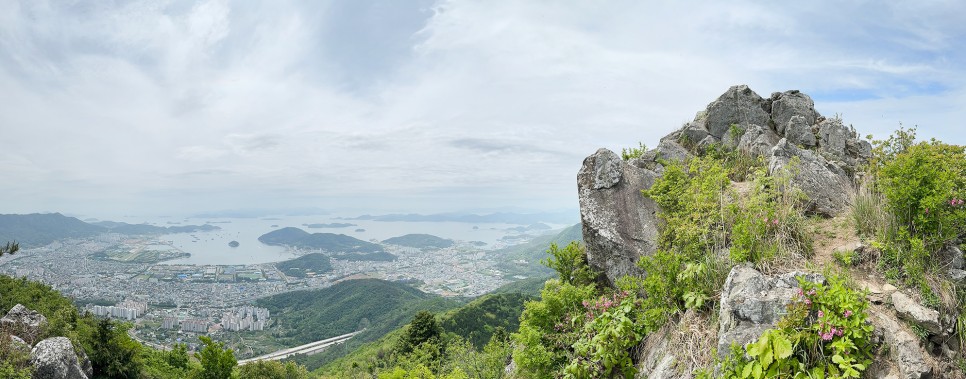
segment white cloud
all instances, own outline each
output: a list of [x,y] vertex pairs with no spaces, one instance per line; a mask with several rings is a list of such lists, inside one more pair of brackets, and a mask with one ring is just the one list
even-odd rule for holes
[[604,146],[616,150],[642,141],[650,145],[689,119],[731,85],[745,83],[766,97],[772,92],[798,88],[814,96],[821,113],[842,115],[859,130],[883,136],[902,122],[921,125],[920,135],[964,143],[953,122],[964,118],[964,54],[956,43],[966,37],[961,2],[880,5],[864,2],[765,4],[758,2],[591,3],[445,0],[426,11],[426,4],[297,2],[131,2],[120,6],[32,1],[5,1],[0,10],[0,136],[15,143],[0,151],[0,172],[19,180],[0,190],[0,196],[13,199],[0,212],[59,210],[94,214],[215,209],[250,205],[382,208],[386,210],[425,211],[498,206],[576,207],[575,175],[583,157]]

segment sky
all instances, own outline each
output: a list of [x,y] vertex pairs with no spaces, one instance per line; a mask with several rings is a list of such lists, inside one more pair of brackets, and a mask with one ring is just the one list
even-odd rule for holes
[[839,115],[861,133],[883,138],[900,125],[918,127],[920,137],[966,145],[963,121],[966,115],[966,1],[881,1],[730,2],[353,0],[335,1],[88,1],[0,0],[0,176],[0,213],[60,212],[95,217],[122,215],[182,215],[216,210],[317,208],[362,213],[577,209],[576,175],[584,158],[602,147],[617,151],[642,143],[650,146],[686,122],[732,85],[747,84],[761,96],[794,88],[811,95],[823,116]]

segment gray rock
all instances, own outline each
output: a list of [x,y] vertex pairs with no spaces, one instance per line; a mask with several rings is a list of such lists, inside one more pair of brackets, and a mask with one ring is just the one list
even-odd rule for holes
[[850,138],[854,140],[850,130],[844,126],[841,120],[837,119],[826,119],[819,124],[819,137],[818,139],[820,150],[837,160],[846,161],[848,157],[846,148],[847,142]]
[[21,304],[17,304],[2,318],[0,318],[0,327],[2,327],[31,344],[40,336],[41,328],[47,323],[47,319],[41,314],[27,308]]
[[964,281],[965,278],[966,280],[966,270],[956,269],[951,269],[948,271],[948,275],[950,279],[950,280],[957,281]]
[[70,340],[65,337],[52,337],[44,340],[38,343],[33,349],[31,353],[31,363],[34,368],[33,379],[89,379],[82,368],[78,363],[74,348]]
[[964,260],[963,253],[956,245],[951,245],[940,250],[937,254],[940,264],[949,268],[950,269],[955,269],[960,270],[964,269]]
[[815,136],[812,132],[812,128],[805,118],[799,115],[793,115],[784,128],[785,137],[786,137],[790,143],[807,148],[811,148],[815,146],[817,142]]
[[779,136],[768,127],[757,125],[742,125],[744,132],[738,143],[738,150],[743,152],[752,156],[770,156],[771,150],[780,140]]
[[686,124],[682,129],[679,139],[683,140],[685,139],[693,143],[697,143],[703,140],[710,135],[708,131],[705,127],[703,123],[697,123],[694,122]]
[[769,115],[764,108],[765,101],[745,84],[732,87],[707,107],[706,114],[706,129],[716,138],[721,139],[729,130],[732,124],[743,125],[758,125],[767,126],[770,119]]
[[814,102],[809,96],[797,90],[790,90],[783,93],[776,92],[771,95],[771,117],[778,133],[788,138],[787,129],[790,120],[794,117],[802,117],[804,125],[808,127],[815,124],[820,116],[818,112],[814,110]]
[[891,298],[896,311],[900,318],[910,321],[923,327],[935,336],[944,333],[940,321],[940,315],[938,311],[924,307],[900,291],[897,291],[892,294]]
[[679,143],[671,140],[661,140],[655,150],[655,161],[660,159],[669,161],[684,162],[693,157],[691,153]]
[[720,144],[720,141],[714,137],[709,135],[710,136],[707,136],[699,142],[698,141],[697,148],[701,151],[705,151],[710,147],[713,145]]
[[889,347],[890,358],[899,368],[901,379],[926,379],[932,377],[932,370],[927,360],[927,356],[919,346],[919,338],[907,331],[895,320],[882,313],[872,310],[870,314],[870,320],[875,328],[875,333],[881,337]]
[[634,378],[641,379],[667,379],[688,377],[690,376],[681,375],[674,370],[674,365],[677,360],[674,351],[668,348],[670,338],[667,327],[660,330],[647,336],[640,346],[638,358],[638,371]]
[[650,255],[655,251],[658,232],[657,204],[643,196],[640,191],[651,187],[658,175],[652,171],[639,168],[623,162],[615,153],[606,149],[600,149],[593,155],[586,158],[578,174],[578,192],[584,240],[588,262],[591,267],[603,273],[609,283],[613,285],[616,280],[627,274],[641,274],[636,264],[641,256]]
[[[802,190],[807,197],[806,211],[829,217],[832,217],[846,210],[851,205],[853,189],[851,182],[846,173],[839,167],[826,161],[824,157],[816,154],[809,150],[800,149],[790,143],[786,139],[782,139],[772,150],[769,162],[769,172],[773,175],[784,170],[789,170],[796,174],[791,177],[791,184]],[[799,157],[799,164],[795,167],[790,167],[794,157]]]
[[729,353],[731,344],[742,346],[759,338],[763,332],[773,327],[786,312],[787,305],[795,298],[799,287],[795,276],[804,276],[806,280],[816,283],[824,283],[825,279],[822,275],[791,272],[775,277],[769,277],[746,265],[734,267],[729,274],[722,290],[719,314],[719,331],[718,350],[719,356],[724,357]]

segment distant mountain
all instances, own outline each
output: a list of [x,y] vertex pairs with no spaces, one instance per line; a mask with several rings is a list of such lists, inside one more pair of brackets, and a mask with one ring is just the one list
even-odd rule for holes
[[308,228],[343,228],[347,227],[356,226],[356,224],[346,223],[314,223],[312,224],[304,224],[302,225]]
[[286,227],[266,233],[258,238],[259,241],[268,245],[285,245],[304,248],[315,249],[321,249],[325,251],[336,253],[340,252],[353,253],[369,253],[382,252],[383,250],[380,245],[360,240],[343,234],[323,233],[309,233],[294,227]]
[[180,233],[203,232],[212,231],[221,229],[220,227],[208,224],[202,225],[183,225],[162,227],[146,224],[132,224],[121,222],[101,221],[92,224],[106,228],[110,232],[133,235],[167,234]]
[[427,234],[408,234],[402,236],[390,238],[383,241],[383,243],[409,247],[418,248],[434,248],[438,249],[450,247],[454,244],[452,240],[439,237]]
[[313,272],[317,274],[327,272],[332,270],[332,268],[329,257],[323,254],[317,253],[312,253],[293,259],[277,263],[274,266],[287,275],[293,277],[302,278],[307,277],[306,272]]
[[520,224],[528,225],[543,222],[563,224],[569,224],[579,219],[579,214],[575,211],[553,212],[524,214],[503,212],[483,215],[455,213],[447,213],[424,215],[418,214],[363,215],[349,220],[396,221],[419,222],[453,222],[476,223],[497,223]]
[[103,227],[89,224],[73,217],[68,217],[59,213],[41,214],[8,214],[0,215],[0,243],[17,240],[24,247],[33,247],[45,245],[60,239],[90,237],[106,231]]
[[59,213],[47,214],[14,214],[0,215],[0,243],[16,240],[24,247],[31,247],[42,246],[61,239],[90,237],[102,233],[110,232],[131,235],[145,235],[217,230],[218,226],[206,225],[197,226],[191,225],[162,227],[144,224],[129,224],[121,222],[102,221],[93,223],[87,223],[73,217],[65,216]]

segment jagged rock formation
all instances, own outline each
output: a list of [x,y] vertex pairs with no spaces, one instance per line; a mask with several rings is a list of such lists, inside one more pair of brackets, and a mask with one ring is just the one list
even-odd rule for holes
[[33,379],[38,379],[42,378],[47,379],[89,379],[88,375],[79,363],[73,346],[69,339],[65,337],[52,337],[44,340],[38,343],[33,349],[31,353],[31,363],[34,367]]
[[609,150],[601,149],[587,158],[578,174],[579,197],[584,240],[587,245],[587,259],[591,267],[603,273],[610,285],[624,275],[640,273],[636,263],[642,255],[651,255],[656,248],[657,228],[657,204],[641,195],[640,190],[651,186],[658,175],[653,171],[631,165]]
[[40,335],[41,329],[47,322],[47,318],[35,311],[28,309],[21,304],[17,304],[2,318],[0,318],[0,327],[9,332],[14,336],[18,337],[28,345],[33,343]]
[[736,266],[731,270],[722,289],[719,316],[719,328],[718,351],[720,357],[724,358],[730,351],[730,345],[735,344],[742,346],[757,339],[767,330],[773,328],[785,313],[787,307],[793,300],[799,287],[796,276],[804,276],[806,280],[815,283],[825,283],[823,275],[792,272],[775,277],[768,277],[748,266]]
[[[578,188],[587,258],[590,265],[601,272],[610,285],[625,274],[645,275],[635,264],[641,257],[653,254],[657,247],[659,219],[656,203],[640,195],[640,190],[649,189],[662,173],[667,161],[684,161],[713,145],[763,158],[771,174],[788,173],[791,184],[807,196],[805,212],[826,217],[838,216],[849,209],[861,168],[872,156],[872,146],[838,118],[826,118],[816,111],[812,98],[798,91],[777,92],[765,99],[744,85],[730,88],[680,129],[662,138],[656,148],[626,162],[609,150],[601,149],[585,159],[578,175]],[[876,340],[884,347],[866,373],[867,378],[963,378],[952,364],[962,353],[954,336],[954,318],[926,307],[881,279],[870,276],[870,281],[860,281],[859,286],[868,291],[869,321],[875,326]],[[822,283],[826,278],[818,274],[791,272],[768,276],[748,266],[735,266],[729,274],[721,292],[716,341],[719,356],[727,355],[732,344],[743,345],[756,339],[766,330],[774,327],[795,297],[798,286],[795,276],[804,275],[807,281]],[[648,336],[635,352],[639,378],[690,378],[692,373],[683,371],[681,346],[670,346],[667,328]],[[939,264],[953,281],[966,281],[966,265],[962,252],[954,245],[939,253]],[[928,335],[921,339],[909,325],[924,329]]]
[[87,379],[92,377],[92,366],[86,354],[81,350],[76,350],[70,340],[64,337],[54,337],[45,339],[30,347],[41,334],[43,326],[48,323],[45,316],[20,304],[16,304],[0,321],[0,329],[12,333],[8,336],[13,342],[14,346],[30,352],[31,357],[30,362],[34,369],[33,379]]

